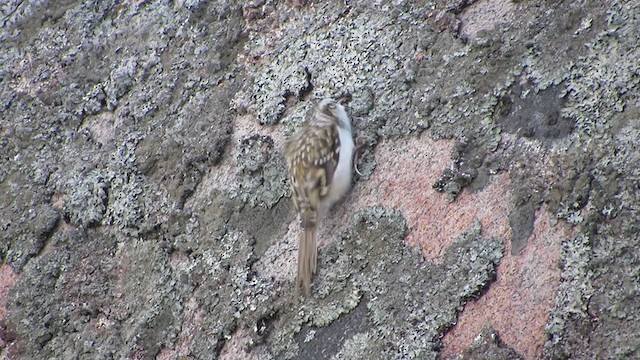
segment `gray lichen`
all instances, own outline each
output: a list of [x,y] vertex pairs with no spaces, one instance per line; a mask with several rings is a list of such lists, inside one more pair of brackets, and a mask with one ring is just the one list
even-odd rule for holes
[[[380,4],[361,2],[256,1],[243,5],[226,1],[149,2],[130,4],[111,1],[92,3],[5,2],[0,9],[0,246],[3,265],[11,266],[19,276],[8,297],[3,330],[16,340],[0,350],[0,356],[32,358],[151,358],[167,352],[195,358],[213,358],[238,328],[255,329],[249,350],[264,351],[267,357],[385,358],[438,357],[439,338],[451,327],[464,302],[490,285],[503,249],[498,240],[482,238],[474,227],[447,249],[441,266],[422,259],[419,251],[402,244],[407,228],[402,216],[391,209],[360,209],[349,228],[321,249],[312,298],[300,303],[291,301],[290,282],[263,277],[252,264],[285,234],[296,217],[289,201],[284,161],[272,141],[257,132],[237,144],[229,144],[236,112],[247,110],[261,124],[289,136],[300,125],[318,97],[352,94],[348,109],[363,147],[359,167],[365,181],[376,170],[375,146],[386,138],[404,138],[424,133],[433,139],[455,139],[450,165],[443,169],[442,188],[452,201],[463,191],[481,191],[495,173],[508,172],[513,199],[514,246],[525,247],[533,216],[543,208],[576,226],[576,235],[563,242],[561,283],[547,329],[548,338],[543,357],[628,358],[638,355],[638,274],[639,160],[639,5],[635,2],[586,1],[554,4],[509,3],[519,15],[467,39],[460,31],[462,14],[487,2],[421,3],[402,1]],[[200,198],[202,177],[216,170],[226,151],[241,165],[232,185],[234,199],[219,188]],[[505,349],[486,332],[484,345],[491,351]]]
[[546,326],[548,337],[545,347],[546,355],[553,358],[567,356],[571,356],[571,352],[565,348],[575,339],[565,339],[568,319],[575,319],[588,322],[590,316],[588,306],[590,299],[594,294],[592,282],[593,272],[589,267],[591,260],[591,249],[588,238],[582,234],[574,238],[563,241],[562,260],[563,258],[561,281],[556,297],[556,305]]
[[107,175],[102,172],[97,170],[93,170],[84,177],[77,176],[70,178],[67,186],[69,197],[64,206],[64,210],[66,215],[72,223],[85,226],[97,225],[105,215],[108,195],[109,179]]
[[523,359],[523,357],[514,350],[503,344],[497,332],[491,328],[485,328],[474,338],[471,346],[460,356],[455,360],[478,359],[513,360]]
[[[300,17],[284,25],[287,29],[275,40],[279,49],[272,60],[259,67],[254,84],[239,95],[239,98],[251,98],[249,108],[254,113],[261,124],[292,123],[289,117],[300,118],[298,111],[287,112],[289,104],[306,101],[308,95],[315,99],[330,96],[335,97],[347,93],[353,95],[352,114],[354,126],[361,135],[375,139],[380,135],[391,136],[409,133],[426,128],[426,120],[413,121],[400,115],[410,112],[411,98],[411,83],[414,79],[407,67],[410,62],[411,50],[417,41],[413,32],[408,30],[392,17],[381,16],[365,13],[352,16],[349,8],[337,3],[319,3],[317,11],[326,28],[321,31],[311,28],[307,18],[310,14],[306,12],[291,15]],[[265,50],[267,39],[257,34],[249,51],[259,54]],[[368,177],[373,170],[374,159],[366,149],[361,168]],[[366,143],[368,151],[374,143]],[[382,130],[383,125],[395,123]],[[290,96],[296,101],[287,101]]]
[[254,134],[241,139],[236,150],[236,156],[238,164],[237,181],[231,187],[230,194],[232,198],[239,196],[241,200],[255,206],[271,208],[283,197],[290,193],[288,182],[286,164],[283,156],[274,146],[273,141],[269,136]]
[[[135,152],[139,139],[136,135],[122,143],[121,147],[115,150],[106,168],[92,170],[85,175],[78,173],[68,178],[64,190],[68,196],[64,204],[64,210],[67,217],[72,224],[85,227],[103,224],[115,224],[127,234],[137,236],[141,230],[146,232],[157,225],[158,218],[162,212],[167,212],[169,205],[149,194],[153,186],[147,185],[144,176],[139,172]],[[150,203],[155,199],[155,204]]]
[[[347,321],[355,325],[336,328],[331,332],[332,338],[336,336],[335,331],[349,331],[357,333],[359,339],[368,339],[360,350],[361,358],[382,356],[386,358],[436,358],[442,332],[454,324],[456,315],[465,301],[477,295],[491,283],[504,249],[500,240],[481,238],[479,224],[474,225],[468,232],[460,236],[446,253],[442,266],[423,260],[419,251],[406,247],[402,241],[407,231],[405,221],[399,213],[379,208],[361,210],[354,216],[353,223],[335,242],[319,253],[319,271],[314,287],[315,297],[300,305],[290,325],[285,325],[275,336],[274,350],[286,358],[314,353],[324,353],[329,358],[342,346],[329,338],[329,333],[321,332],[323,326],[333,327],[332,322]],[[301,339],[308,339],[303,335],[318,328],[312,339],[294,344],[294,336],[301,328]],[[366,304],[363,310],[356,310]],[[307,322],[310,327],[302,327]]]

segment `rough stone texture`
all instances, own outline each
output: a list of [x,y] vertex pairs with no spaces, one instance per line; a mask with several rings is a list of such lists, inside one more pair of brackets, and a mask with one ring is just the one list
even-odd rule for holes
[[[557,359],[634,358],[640,357],[640,236],[640,63],[640,6],[637,1],[538,2],[495,0],[459,1],[202,1],[147,2],[9,1],[0,4],[0,357],[4,359],[86,358],[91,359],[325,359],[432,358]],[[281,151],[284,140],[303,123],[318,98],[348,94],[353,98],[348,106],[362,148],[353,190],[324,220],[320,232],[319,267],[309,299],[294,299],[292,288],[299,231]]]
[[507,346],[504,345],[496,331],[490,328],[486,328],[473,339],[472,345],[465,350],[461,355],[449,358],[451,359],[485,359],[508,360],[516,360],[523,359],[523,357],[515,351]]
[[558,242],[571,236],[569,230],[551,226],[549,215],[543,207],[538,215],[530,242],[522,252],[515,256],[505,256],[501,262],[496,280],[483,296],[466,304],[465,311],[458,316],[458,325],[443,338],[444,347],[443,355],[447,356],[462,352],[467,344],[471,343],[477,334],[483,331],[485,327],[490,326],[501,334],[500,339],[517,351],[525,358],[536,358],[545,344],[544,330],[549,318],[549,309],[553,307],[555,295],[560,278]]

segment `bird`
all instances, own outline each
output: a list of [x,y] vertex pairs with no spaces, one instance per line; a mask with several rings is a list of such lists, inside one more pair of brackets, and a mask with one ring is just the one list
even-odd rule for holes
[[320,101],[309,118],[306,124],[286,141],[284,153],[288,168],[294,206],[298,214],[302,232],[298,245],[298,262],[295,288],[297,296],[302,287],[307,298],[310,294],[311,280],[317,269],[317,236],[320,219],[335,204],[345,196],[351,187],[353,172],[354,141],[351,121],[342,103],[344,97],[337,101],[331,98],[325,98]]

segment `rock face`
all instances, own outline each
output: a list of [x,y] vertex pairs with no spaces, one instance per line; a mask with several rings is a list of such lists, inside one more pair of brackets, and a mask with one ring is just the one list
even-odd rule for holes
[[[437,358],[548,359],[634,358],[640,356],[640,235],[640,3],[634,1],[539,2],[496,0],[456,1],[208,1],[143,2],[9,1],[0,5],[0,357],[7,359],[433,359]],[[318,268],[309,299],[294,299],[293,287],[298,230],[281,149],[285,138],[301,125],[318,98],[348,94],[353,98],[348,107],[362,149],[352,192],[322,221]]]

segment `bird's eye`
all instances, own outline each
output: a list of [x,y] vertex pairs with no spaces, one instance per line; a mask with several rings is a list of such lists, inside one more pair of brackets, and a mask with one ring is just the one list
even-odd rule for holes
[[332,110],[336,109],[336,104],[334,103],[330,103],[329,105],[328,103],[328,108]]

